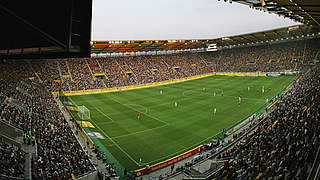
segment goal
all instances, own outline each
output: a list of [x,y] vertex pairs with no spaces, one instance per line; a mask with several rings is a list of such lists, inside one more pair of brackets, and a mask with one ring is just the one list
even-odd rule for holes
[[86,107],[84,105],[76,107],[78,108],[78,111],[80,119],[85,120],[89,120],[90,118],[90,110]]

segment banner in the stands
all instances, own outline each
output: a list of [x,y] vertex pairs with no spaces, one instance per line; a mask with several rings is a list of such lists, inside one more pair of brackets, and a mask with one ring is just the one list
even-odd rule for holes
[[78,124],[82,127],[95,128],[91,123],[92,122],[86,121],[77,121]]
[[[143,84],[120,87],[118,87],[99,89],[84,90],[74,91],[64,91],[62,94],[66,96],[81,95],[94,94],[112,92],[116,92],[129,90],[136,89],[153,87],[158,86],[165,85],[182,82],[192,80],[203,78],[216,75],[215,74],[214,72],[212,73],[205,74],[194,76],[178,79],[173,80],[169,80],[158,82]],[[58,92],[51,92],[54,94],[58,94]]]

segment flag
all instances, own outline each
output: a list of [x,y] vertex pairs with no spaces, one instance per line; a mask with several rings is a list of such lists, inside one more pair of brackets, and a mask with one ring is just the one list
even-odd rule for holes
[[307,106],[305,106],[304,110],[303,110],[302,115],[302,117],[307,108]]
[[278,121],[277,119],[273,124],[272,127],[273,128],[277,125]]
[[266,2],[263,0],[262,1],[262,7],[266,6]]
[[72,179],[75,180],[75,177],[73,173],[71,173]]

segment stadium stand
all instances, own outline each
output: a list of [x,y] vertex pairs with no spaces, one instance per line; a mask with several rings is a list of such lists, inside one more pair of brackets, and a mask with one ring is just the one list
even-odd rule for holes
[[97,57],[82,59],[70,59],[52,60],[48,63],[44,62],[40,62],[36,64],[32,63],[32,67],[40,79],[44,81],[48,89],[52,91],[84,90],[91,89],[98,89],[124,86],[162,81],[182,78],[212,72],[254,72],[258,71],[269,72],[276,72],[288,70],[299,70],[302,64],[310,64],[317,58],[320,45],[318,39],[308,40],[282,43],[227,49],[215,52],[199,53],[185,53],[162,55],[150,55],[122,57]]
[[[1,96],[9,97],[7,103],[1,102],[1,119],[18,128],[23,130],[28,137],[27,144],[37,144],[37,155],[32,162],[32,177],[36,179],[53,179],[55,178],[70,179],[72,172],[76,178],[95,169],[73,135],[71,130],[63,116],[57,107],[56,103],[53,99],[52,94],[38,81],[28,77],[34,77],[31,68],[18,62],[18,63],[1,64]],[[11,148],[12,154],[12,158],[21,158],[21,153],[15,153],[14,148]],[[23,167],[24,165],[22,160],[17,162],[16,166]],[[5,160],[0,163],[2,167],[8,163]],[[14,175],[14,172],[6,172],[5,175]],[[17,177],[21,177],[21,173],[17,172]]]
[[[299,70],[305,65],[312,64],[318,55],[320,46],[318,39],[295,42],[227,49],[216,52],[198,53],[184,53],[161,55],[149,55],[126,57],[98,57],[79,59],[66,59],[35,61],[27,62],[23,61],[5,62],[0,65],[0,85],[1,89],[0,98],[0,106],[1,110],[0,119],[22,130],[31,137],[35,135],[35,140],[38,156],[32,160],[32,178],[39,179],[72,178],[72,174],[78,177],[93,171],[94,167],[74,136],[65,118],[59,109],[50,91],[60,91],[98,89],[156,82],[181,78],[212,72],[253,72],[257,71],[270,72],[278,72],[284,70]],[[301,177],[306,175],[311,163],[311,152],[315,150],[316,135],[319,131],[319,124],[312,119],[319,119],[318,102],[311,100],[319,98],[319,67],[303,76],[288,95],[284,97],[265,121],[255,132],[232,149],[231,153],[222,156],[235,159],[224,165],[223,170],[219,172],[217,178],[256,177]],[[14,166],[20,167],[24,166],[23,155],[19,149],[13,148],[2,148],[5,160],[0,162],[1,173],[9,176],[22,177],[22,172],[3,168],[10,161],[17,162]],[[201,156],[198,160],[177,168],[178,172],[207,157]],[[115,172],[111,164],[106,164],[107,171],[115,177]],[[96,148],[97,157],[104,158],[102,153]],[[2,142],[1,147],[8,147]]]
[[3,138],[0,138],[0,153],[1,157],[0,170],[0,179],[5,178],[3,179],[18,178],[24,179],[24,168],[25,158],[25,154],[20,148],[13,146],[15,145],[8,144],[1,139]]

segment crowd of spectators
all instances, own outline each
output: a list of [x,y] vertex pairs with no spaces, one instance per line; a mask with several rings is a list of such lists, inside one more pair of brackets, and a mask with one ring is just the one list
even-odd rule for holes
[[274,44],[262,45],[250,47],[244,47],[221,50],[222,51],[207,53],[202,53],[204,59],[207,59],[213,67],[215,72],[225,72],[229,71],[238,72],[253,72],[257,71],[272,72],[278,72],[284,70],[299,70],[302,63],[308,64],[314,60],[317,56],[320,45],[317,40],[306,40],[304,41],[300,41]]
[[71,80],[69,83],[71,90],[77,89],[78,90],[95,89],[99,89],[104,88],[103,84],[96,79],[91,70],[89,65],[88,64],[86,59],[71,59],[67,62],[69,67],[72,78],[72,82]]
[[[25,66],[24,62],[9,63],[1,64],[0,84],[1,88],[1,99],[8,98],[7,102],[1,102],[0,105],[1,110],[0,119],[24,131],[23,133],[35,138],[37,153],[36,157],[32,159],[32,177],[36,179],[71,179],[72,174],[77,177],[95,170],[89,159],[74,136],[66,120],[60,111],[53,97],[44,84],[47,78],[40,73],[38,74],[44,83],[41,83],[39,77],[32,71],[37,69],[35,66]],[[13,152],[8,156],[3,156],[4,160],[0,162],[1,168],[10,161],[9,157],[13,159],[21,158],[20,154],[15,153],[14,149],[8,147],[8,151]],[[15,166],[20,167],[24,166],[23,157],[21,161],[17,161]],[[22,171],[25,169],[18,168]]]
[[319,120],[320,116],[319,111],[320,68],[319,66],[312,71],[304,74],[289,92],[280,101],[275,107],[273,111],[263,120],[263,124],[256,129],[253,133],[246,137],[230,150],[223,155],[224,158],[228,157],[233,159],[228,162],[217,176],[216,179],[247,179],[254,178],[267,179],[271,178],[278,179],[306,179],[314,160],[314,153],[319,146],[319,141],[320,125]]
[[25,178],[24,177],[25,157],[25,153],[19,148],[12,145],[8,144],[5,142],[0,138],[0,179],[9,179],[9,177]]
[[[116,87],[140,84],[149,83],[182,78],[212,72],[254,72],[258,71],[271,72],[277,72],[285,70],[299,70],[302,64],[309,64],[319,55],[318,51],[320,46],[317,40],[306,40],[293,42],[234,48],[221,50],[216,52],[196,53],[184,53],[160,55],[127,56],[107,57],[103,57],[97,56],[92,58],[51,60],[34,63],[32,63],[33,69],[45,83],[50,91],[60,91],[79,90],[109,88]],[[94,74],[104,74],[98,77]]]

